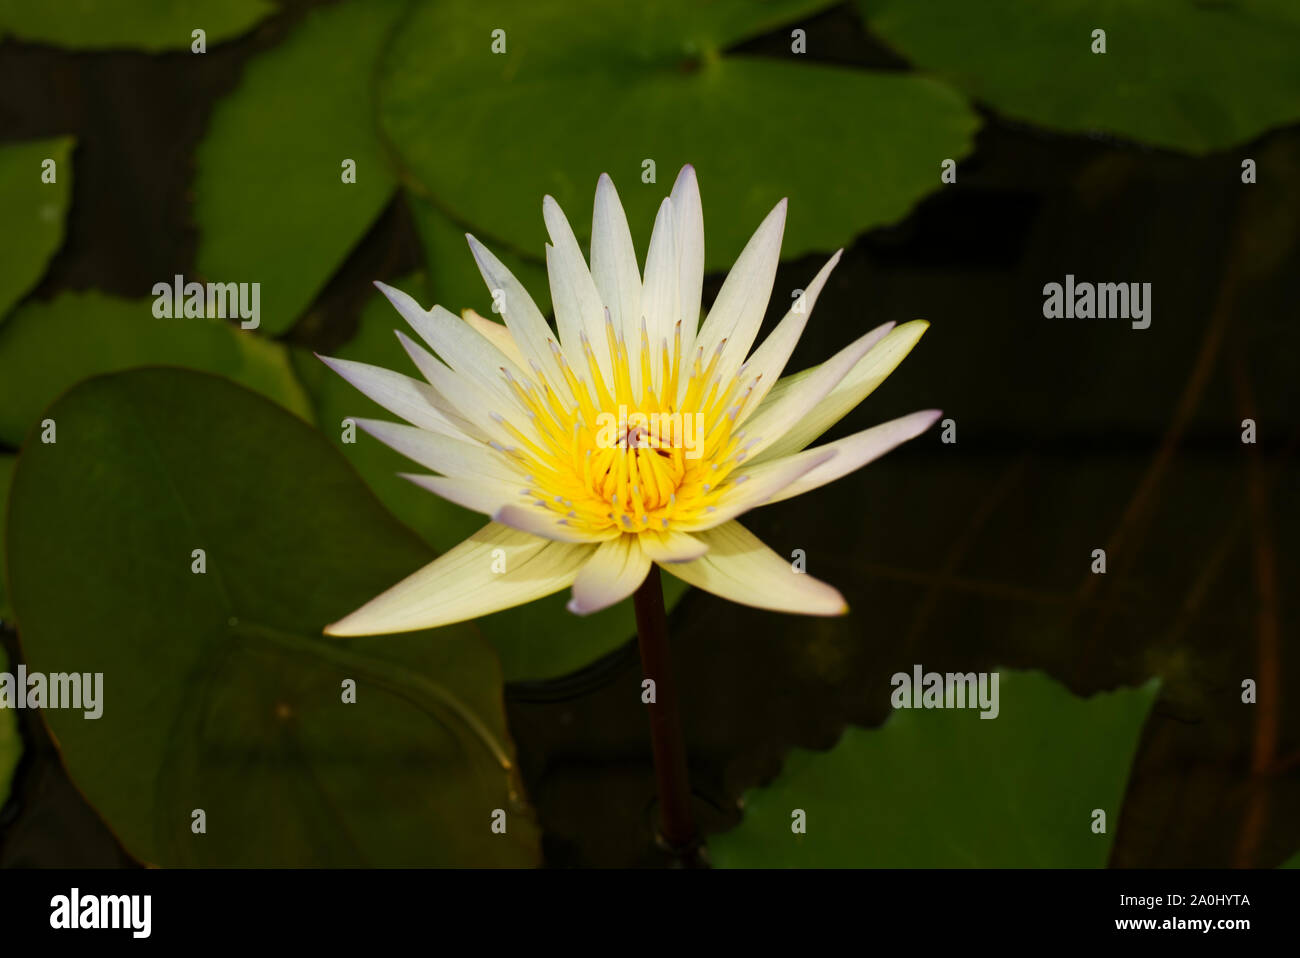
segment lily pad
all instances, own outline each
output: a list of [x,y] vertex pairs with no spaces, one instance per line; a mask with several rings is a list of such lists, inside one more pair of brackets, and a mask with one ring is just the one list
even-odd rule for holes
[[[381,123],[411,175],[455,217],[528,253],[540,255],[545,238],[539,203],[548,192],[565,208],[575,229],[583,230],[599,173],[613,176],[643,252],[657,207],[683,163],[696,165],[705,197],[707,269],[727,268],[760,221],[783,195],[791,199],[783,253],[790,257],[841,246],[866,229],[898,220],[923,196],[940,186],[940,162],[968,154],[979,121],[956,92],[927,78],[814,64],[794,52],[784,59],[727,54],[728,47],[828,7],[826,0],[721,0],[707,4],[684,0],[648,4],[612,4],[594,0],[539,0],[505,11],[473,0],[449,0],[414,7],[384,62],[380,93]],[[651,160],[657,183],[645,183]]]
[[[487,518],[449,502],[399,476],[417,470],[411,462],[359,429],[352,430],[354,442],[345,442],[344,420],[360,418],[394,419],[393,415],[368,399],[305,350],[294,353],[294,363],[312,398],[320,427],[358,471],[385,506],[439,552],[447,551],[482,527]],[[565,675],[588,664],[628,641],[636,632],[630,601],[589,617],[578,617],[566,610],[567,591],[478,619],[477,625],[500,654],[506,681],[539,681]],[[459,268],[445,265],[457,261],[451,246],[454,236],[463,248],[465,239],[442,214],[427,210],[422,235],[438,237],[441,265],[435,273],[437,296],[431,299],[413,276],[395,284],[429,305],[436,301],[457,312],[467,296],[476,305],[486,293],[466,249],[461,251],[467,264]],[[364,307],[356,336],[336,353],[341,357],[417,375],[393,331],[406,325],[385,297],[376,293]],[[688,588],[674,577],[664,577],[665,602],[671,609]],[[517,273],[536,297],[536,279],[546,277],[523,270]]]
[[[196,156],[194,216],[199,231],[198,270],[211,282],[261,282],[262,330],[273,335],[291,328],[393,196],[395,181],[375,133],[372,80],[379,54],[404,3],[400,0],[373,0],[367,3],[338,3],[311,12],[285,42],[249,63],[240,86],[218,104]],[[345,182],[347,160],[354,164],[355,182]]]
[[152,51],[190,49],[193,43],[192,30],[203,28],[208,45],[240,35],[277,9],[265,0],[83,0],[77,2],[43,3],[30,0],[0,0],[0,37],[12,36],[20,40],[82,50],[122,48]]
[[[1300,7],[1291,0],[1238,0],[1223,2],[1097,0],[1085,4],[1070,0],[985,0],[857,0],[869,29],[921,68],[937,74],[1007,116],[1069,132],[1103,132],[1145,143],[1199,154],[1219,150],[1255,138],[1266,130],[1300,120],[1300,72],[1295,68],[1300,41]],[[1105,30],[1105,53],[1094,52],[1094,30]]]
[[[1139,736],[1158,691],[1158,682],[1081,699],[1042,673],[1000,671],[997,718],[984,720],[977,709],[897,709],[880,729],[849,728],[830,752],[793,751],[775,782],[746,794],[740,826],[710,841],[711,858],[722,867],[1105,867]],[[796,834],[792,829],[795,809],[805,812],[806,834]],[[1094,810],[1105,812],[1105,833],[1093,832]]]
[[[491,649],[467,628],[346,642],[321,635],[322,627],[430,560],[428,547],[386,513],[318,433],[265,400],[220,378],[175,369],[146,369],[93,379],[65,394],[48,412],[61,426],[57,445],[27,444],[15,475],[8,542],[13,600],[30,669],[104,673],[102,717],[92,720],[69,708],[45,711],[72,779],[134,856],[162,865],[530,865],[538,861],[538,833],[521,798],[504,717],[499,669]],[[493,833],[493,814],[505,812],[506,834]],[[355,682],[355,704],[347,702],[348,682]]]
[[[493,314],[490,293],[476,266],[466,238],[466,227],[456,222],[430,201],[407,192],[406,199],[423,249],[426,273],[422,280],[433,301],[458,314],[471,307],[484,317],[501,319]],[[543,314],[551,313],[549,283],[545,266],[541,261],[521,256],[503,248],[497,255],[523,285]],[[391,306],[384,300],[389,314],[396,315]]]
[[[0,147],[0,209],[5,210],[5,228],[0,234],[0,319],[39,282],[50,259],[63,243],[64,223],[70,200],[72,180],[71,156],[75,140],[67,137],[7,145]],[[44,165],[46,160],[54,160],[53,167]],[[55,182],[44,182],[51,175]]]
[[302,418],[311,419],[310,401],[293,375],[286,348],[226,322],[203,318],[155,318],[152,300],[122,300],[91,292],[65,293],[50,302],[32,302],[20,308],[0,329],[0,441],[17,446],[51,400],[75,383],[90,376],[145,365],[178,365],[221,374],[268,396]]

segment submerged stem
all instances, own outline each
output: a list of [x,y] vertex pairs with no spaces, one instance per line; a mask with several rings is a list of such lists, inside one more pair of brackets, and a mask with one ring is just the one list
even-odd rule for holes
[[659,568],[652,564],[649,574],[633,596],[640,652],[644,676],[654,682],[654,698],[648,705],[654,761],[659,793],[661,839],[682,858],[693,856],[699,843],[693,818],[685,748],[669,654],[665,610]]

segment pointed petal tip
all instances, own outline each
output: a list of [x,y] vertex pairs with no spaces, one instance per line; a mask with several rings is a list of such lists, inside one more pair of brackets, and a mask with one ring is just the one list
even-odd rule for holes
[[811,610],[809,614],[824,617],[838,617],[846,615],[850,610],[849,604],[837,588],[819,579],[818,584],[825,590],[825,603],[819,603],[815,609]]

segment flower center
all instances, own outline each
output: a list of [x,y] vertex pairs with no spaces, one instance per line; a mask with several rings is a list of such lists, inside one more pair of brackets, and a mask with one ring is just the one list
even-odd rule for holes
[[725,339],[705,365],[702,347],[687,370],[683,361],[680,322],[671,345],[662,342],[657,364],[643,326],[636,387],[626,344],[607,319],[606,328],[612,381],[606,380],[590,342],[582,337],[588,376],[578,377],[556,345],[553,350],[576,404],[564,403],[536,368],[536,380],[522,383],[507,374],[511,387],[538,431],[540,443],[501,420],[521,445],[498,450],[515,458],[529,477],[530,487],[521,491],[528,500],[555,513],[557,521],[592,532],[604,532],[613,527],[629,533],[667,530],[676,522],[688,522],[713,509],[722,484],[741,480],[731,473],[745,458],[744,433],[733,428],[758,379],[745,380],[744,367],[727,383],[716,374]]

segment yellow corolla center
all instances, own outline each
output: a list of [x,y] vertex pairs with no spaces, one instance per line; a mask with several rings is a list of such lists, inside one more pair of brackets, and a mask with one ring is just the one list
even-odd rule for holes
[[689,523],[712,511],[722,489],[746,478],[733,472],[745,457],[744,433],[735,429],[736,419],[759,378],[745,379],[744,367],[725,384],[716,371],[726,340],[707,359],[698,348],[687,366],[682,354],[681,323],[677,323],[672,344],[663,343],[656,357],[643,323],[635,389],[627,344],[607,319],[606,335],[612,382],[607,382],[591,342],[584,335],[581,342],[588,376],[578,377],[555,343],[552,349],[576,404],[566,406],[536,368],[537,385],[505,374],[539,435],[531,438],[498,416],[520,445],[499,450],[512,456],[527,473],[530,485],[520,493],[529,501],[556,513],[559,522],[597,534],[615,528],[628,533],[669,530],[674,523]]

